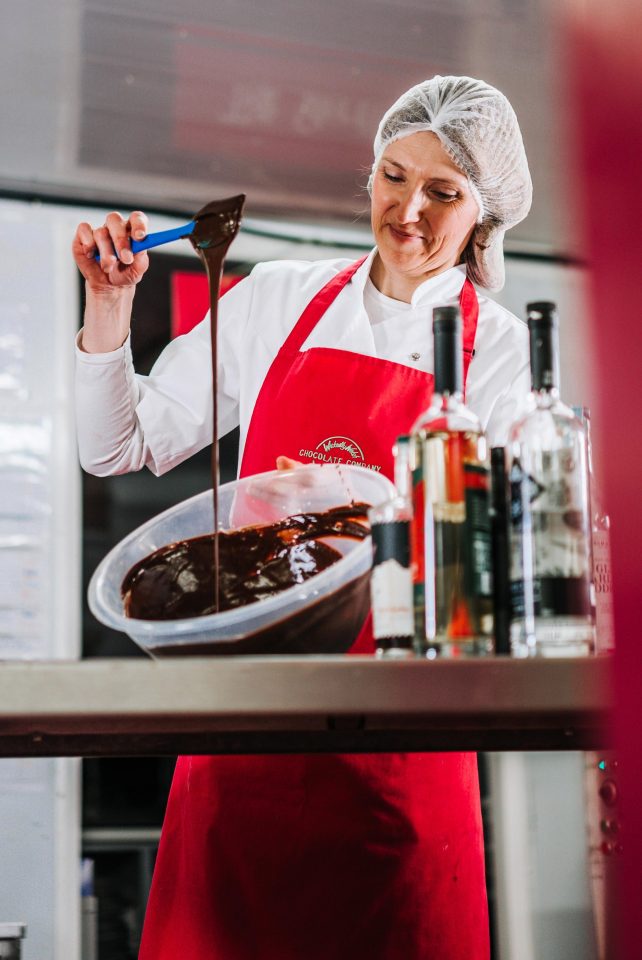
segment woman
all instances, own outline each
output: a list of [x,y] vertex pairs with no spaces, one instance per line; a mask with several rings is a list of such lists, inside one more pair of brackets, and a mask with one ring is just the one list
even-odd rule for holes
[[[377,134],[370,188],[376,248],[362,262],[262,263],[222,300],[220,310],[219,433],[241,424],[241,475],[273,469],[277,457],[307,461],[331,437],[349,437],[362,449],[365,463],[392,473],[391,443],[426,407],[432,392],[432,307],[458,301],[463,312],[467,403],[477,413],[492,443],[501,442],[528,385],[528,333],[521,322],[491,301],[477,296],[472,281],[493,290],[503,286],[503,234],[529,212],[531,185],[519,127],[509,102],[492,87],[471,78],[435,77],[406,92],[384,116]],[[179,758],[170,796],[141,947],[143,960],[180,956],[189,960],[360,960],[487,960],[489,954],[481,821],[475,755],[469,754]],[[209,333],[206,322],[167,347],[148,379],[133,375],[127,337],[134,289],[147,267],[147,254],[131,255],[128,237],[145,235],[146,219],[137,212],[127,220],[110,213],[103,228],[80,224],[73,243],[75,259],[88,284],[85,323],[78,340],[78,426],[82,466],[99,476],[147,467],[160,474],[210,442]]]

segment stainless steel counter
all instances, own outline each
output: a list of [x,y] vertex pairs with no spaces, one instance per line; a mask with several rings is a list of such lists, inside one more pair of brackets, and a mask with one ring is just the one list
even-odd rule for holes
[[71,662],[5,662],[0,665],[0,756],[67,755],[85,756],[168,755],[183,753],[373,752],[381,751],[594,749],[609,745],[608,724],[613,705],[610,659],[594,658],[519,661],[506,658],[428,662],[416,661],[382,662],[369,657],[236,658],[149,660],[130,659]]

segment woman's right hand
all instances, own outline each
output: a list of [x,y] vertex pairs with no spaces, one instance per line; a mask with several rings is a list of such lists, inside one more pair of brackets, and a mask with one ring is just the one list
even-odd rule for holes
[[[86,352],[109,352],[119,348],[127,338],[131,317],[131,309],[135,287],[144,275],[149,265],[148,252],[132,253],[129,239],[141,240],[147,233],[147,217],[141,211],[135,211],[126,220],[120,213],[112,212],[107,215],[104,225],[95,229],[87,222],[79,224],[72,242],[72,252],[76,263],[86,282],[86,304],[81,346]],[[100,254],[100,260],[95,260],[96,253]]]
[[[95,229],[88,223],[84,222],[78,225],[72,244],[72,252],[77,265],[92,292],[98,293],[113,292],[117,288],[135,285],[141,280],[149,264],[147,253],[143,251],[135,255],[131,252],[130,239],[142,240],[146,236],[148,227],[147,218],[144,213],[137,211],[130,214],[127,220],[119,213],[113,212],[108,214],[103,225]],[[100,254],[100,260],[95,259],[96,253]]]

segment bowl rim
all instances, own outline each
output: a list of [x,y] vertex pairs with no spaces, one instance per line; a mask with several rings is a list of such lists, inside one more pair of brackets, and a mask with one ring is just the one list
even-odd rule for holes
[[[218,613],[173,620],[145,620],[128,617],[122,612],[117,612],[104,600],[103,593],[106,574],[116,555],[129,542],[140,537],[179,507],[187,510],[192,502],[212,497],[212,489],[207,489],[168,508],[134,529],[108,552],[95,570],[89,582],[87,593],[88,605],[93,615],[103,624],[137,638],[152,636],[158,642],[170,636],[174,638],[202,632],[215,625],[219,630],[232,625],[245,614],[244,621],[252,620],[252,608],[256,608],[254,619],[267,615],[276,607],[287,607],[290,601],[301,600],[301,610],[316,600],[326,584],[336,578],[337,570],[341,564],[356,568],[354,573],[344,583],[349,583],[364,571],[357,572],[359,565],[372,549],[370,536],[358,542],[351,551],[329,567],[300,584],[295,585],[261,601]],[[307,464],[290,471],[275,470],[238,479],[230,484],[245,480],[254,480],[258,477],[283,476],[301,469],[326,469],[336,465]],[[388,493],[394,493],[394,486],[385,475],[373,472],[374,476],[390,488]],[[342,469],[362,471],[366,468],[355,465],[340,464]]]

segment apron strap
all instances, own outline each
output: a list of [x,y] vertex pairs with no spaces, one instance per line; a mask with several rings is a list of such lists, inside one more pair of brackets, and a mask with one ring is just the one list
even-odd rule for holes
[[467,276],[460,294],[460,306],[463,323],[463,374],[464,392],[471,360],[474,354],[474,346],[477,328],[479,312],[479,307],[477,293],[470,279]]
[[366,255],[342,270],[331,279],[310,301],[281,347],[279,353],[292,353],[299,352],[304,343],[328,308],[367,258]]
[[[279,354],[289,354],[299,352],[307,339],[326,311],[368,257],[364,256],[335,275],[310,301],[279,350]],[[470,363],[473,355],[478,320],[479,308],[476,291],[471,281],[466,277],[459,297],[463,323],[463,376],[465,387]]]

